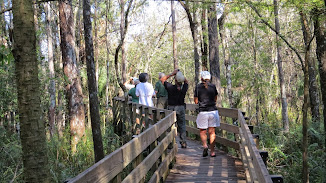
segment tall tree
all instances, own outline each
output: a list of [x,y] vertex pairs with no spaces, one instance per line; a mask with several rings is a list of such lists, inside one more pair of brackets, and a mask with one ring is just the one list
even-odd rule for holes
[[124,15],[124,25],[123,32],[121,34],[121,39],[119,43],[119,44],[115,50],[115,55],[114,59],[116,75],[119,85],[124,92],[126,91],[126,88],[120,78],[119,73],[118,63],[119,57],[119,52],[122,47],[124,43],[124,40],[126,35],[129,22],[128,21],[128,16],[132,6],[133,0],[130,0],[128,7],[125,13],[123,13]]
[[[286,92],[283,67],[282,59],[280,53],[281,48],[279,40],[279,38],[276,34],[276,44],[277,56],[278,72],[281,98],[282,110],[282,115],[283,127],[285,132],[289,132],[289,123],[288,114],[287,103]],[[278,15],[279,13],[278,0],[274,0],[274,6],[275,24],[275,28],[276,32],[280,32],[280,27]]]
[[[199,83],[199,79],[200,63],[199,49],[198,48],[199,45],[198,40],[199,42],[198,35],[198,25],[196,11],[197,13],[197,4],[196,2],[184,1],[178,0],[186,12],[192,34],[193,42],[194,55],[195,75],[195,83]],[[189,9],[192,8],[192,11]],[[191,5],[190,3],[192,3],[192,7]]]
[[[129,18],[127,17],[125,17],[125,10],[124,8],[125,4],[124,0],[119,0],[120,4],[120,15],[121,19],[120,24],[120,37],[122,41],[124,38],[125,35],[124,34],[125,30],[124,30],[126,26],[125,25],[125,18]],[[121,66],[122,80],[124,84],[126,81],[126,58],[125,49],[125,45],[124,41],[123,41],[121,47]]]
[[218,24],[217,20],[217,16],[216,5],[214,4],[209,7],[208,12],[208,27],[209,47],[209,56],[210,70],[212,78],[212,83],[216,85],[218,93],[219,93],[217,101],[217,105],[221,105],[221,88],[220,73],[219,54],[218,32],[217,28]]
[[177,69],[178,67],[177,53],[176,36],[176,25],[175,14],[175,10],[174,1],[171,1],[171,6],[172,22],[172,29],[173,45],[173,57],[174,69]]
[[312,115],[313,127],[317,129],[319,129],[320,123],[320,114],[319,109],[320,105],[319,92],[317,80],[316,75],[316,64],[315,59],[312,58],[311,53],[311,44],[313,37],[310,28],[309,23],[307,19],[307,15],[302,11],[300,11],[300,14],[301,18],[303,35],[305,46],[305,57],[306,61],[304,62],[308,63],[309,73],[309,90],[310,106]]
[[202,34],[202,42],[201,46],[202,60],[202,70],[208,70],[208,62],[207,64],[208,58],[208,39],[207,22],[207,3],[203,3],[202,12],[201,20]]
[[55,80],[55,74],[54,61],[53,42],[53,35],[52,31],[53,17],[51,7],[51,2],[47,2],[45,6],[46,13],[47,17],[46,21],[47,35],[48,58],[49,76],[50,80],[49,89],[50,96],[49,113],[49,129],[51,137],[54,133],[55,127],[55,115],[56,99]]
[[72,8],[72,0],[60,0],[59,3],[60,32],[61,42],[60,46],[61,46],[62,55],[63,63],[63,67],[66,80],[66,94],[68,102],[69,117],[71,138],[71,144],[72,152],[76,152],[76,146],[85,132],[85,114],[83,100],[83,96],[81,84],[79,75],[77,62],[75,49],[74,18]]
[[233,106],[232,87],[231,68],[231,61],[230,54],[228,46],[228,42],[226,39],[226,33],[224,25],[225,23],[225,19],[227,18],[228,12],[228,8],[226,4],[223,11],[223,13],[219,19],[218,20],[219,31],[221,42],[223,56],[225,68],[225,74],[227,86],[226,88],[226,92],[228,97],[230,108],[234,107]]
[[[312,37],[310,33],[310,28],[307,21],[306,14],[301,11],[300,10],[301,21],[303,34],[305,45],[305,55],[304,76],[304,94],[303,115],[302,129],[303,137],[302,149],[303,153],[302,159],[303,163],[303,168],[302,172],[303,178],[303,183],[309,183],[309,175],[308,154],[308,121],[307,117],[308,109],[308,95],[312,89],[308,89],[311,87],[311,83],[315,81],[310,81],[311,77],[310,69],[308,68],[312,65],[311,64],[310,51]],[[311,78],[314,80],[316,79]],[[312,113],[314,113],[313,110]],[[310,96],[312,95],[311,93]]]
[[104,158],[103,146],[102,139],[100,124],[99,104],[98,97],[98,93],[95,67],[94,58],[94,50],[93,45],[92,32],[91,11],[90,0],[83,0],[83,15],[84,25],[85,47],[87,67],[88,84],[89,96],[90,110],[93,139],[95,158],[95,162],[97,162],[103,158]]
[[42,110],[40,106],[41,102],[40,95],[40,82],[38,78],[38,64],[36,50],[36,36],[34,24],[33,5],[32,1],[20,0],[13,0],[12,4],[14,29],[13,27],[14,36],[14,46],[13,53],[15,60],[16,74],[18,97],[19,118],[21,126],[21,134],[20,136],[22,145],[24,170],[24,174],[25,182],[50,182],[50,173],[48,164],[45,128],[45,124],[42,118]]
[[[326,14],[324,9],[325,9],[326,2],[323,3],[325,3],[323,7],[319,8],[315,8],[313,11],[314,15],[314,32],[316,36],[316,42],[317,46],[316,51],[317,58],[319,65],[320,83],[322,95],[322,99],[324,106],[326,103]],[[326,143],[326,107],[324,107],[323,110],[324,121],[325,145]]]

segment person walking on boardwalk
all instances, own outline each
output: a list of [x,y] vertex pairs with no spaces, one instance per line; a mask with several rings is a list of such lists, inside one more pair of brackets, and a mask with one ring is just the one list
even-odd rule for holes
[[[185,114],[185,106],[186,106],[184,101],[186,93],[188,89],[188,81],[178,69],[175,69],[171,74],[164,76],[160,79],[161,81],[168,93],[168,105],[167,109],[170,110],[176,111],[177,123],[177,130],[179,134],[180,138],[180,143],[182,148],[186,148],[187,146],[186,139],[186,135]],[[167,79],[171,77],[171,76],[175,76],[175,85],[166,81]]]
[[156,107],[159,108],[166,109],[167,107],[168,94],[167,91],[164,86],[160,80],[163,76],[165,76],[165,74],[161,72],[158,73],[159,78],[159,82],[158,80],[155,85],[155,90],[157,99],[157,103]]
[[208,127],[208,131],[210,139],[210,157],[215,157],[216,156],[214,148],[215,148],[215,140],[216,136],[215,131],[215,127],[220,126],[220,120],[218,112],[216,105],[217,97],[218,93],[215,85],[210,83],[211,76],[208,71],[201,71],[201,83],[196,86],[194,94],[194,100],[195,104],[199,104],[199,113],[196,120],[197,126],[200,130],[200,136],[204,150],[203,151],[203,157],[208,156],[208,152],[207,137],[206,132]]
[[149,78],[148,74],[146,73],[142,73],[139,75],[139,79],[140,83],[136,85],[136,96],[140,97],[139,98],[139,103],[145,105],[152,107],[154,106],[153,102],[152,97],[155,96],[155,92],[153,87],[152,84],[151,84],[147,82]]

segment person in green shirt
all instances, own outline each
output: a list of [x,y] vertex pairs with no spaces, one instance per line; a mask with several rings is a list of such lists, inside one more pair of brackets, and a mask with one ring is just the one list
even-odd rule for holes
[[158,73],[159,78],[159,82],[158,80],[155,85],[155,89],[154,89],[156,93],[157,98],[157,102],[156,107],[159,108],[166,109],[167,107],[168,95],[167,91],[164,86],[160,80],[161,78],[165,76],[165,74],[161,72]]
[[135,87],[134,87],[129,90],[128,95],[132,97],[132,102],[139,103],[139,98],[140,97],[136,96],[136,88],[137,84],[141,83],[140,82],[139,79],[133,79],[133,84],[134,82]]

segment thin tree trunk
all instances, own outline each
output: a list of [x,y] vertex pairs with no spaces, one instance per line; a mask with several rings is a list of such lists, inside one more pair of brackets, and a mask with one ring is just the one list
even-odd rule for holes
[[59,3],[60,32],[61,40],[61,49],[62,53],[64,74],[67,79],[66,90],[66,95],[68,102],[69,117],[71,138],[71,144],[72,152],[76,152],[76,146],[84,134],[85,132],[85,113],[84,109],[82,88],[81,85],[78,68],[76,57],[75,46],[74,24],[72,7],[71,0],[60,0]]
[[311,49],[311,45],[310,47],[313,38],[311,34],[311,32],[306,15],[302,12],[300,12],[300,14],[302,22],[302,27],[305,45],[306,63],[308,63],[309,73],[309,86],[310,106],[312,114],[312,119],[313,127],[319,130],[320,123],[320,119],[319,106],[320,105],[318,87],[316,75],[316,71],[315,67],[316,65],[315,61],[310,55]]
[[100,124],[99,104],[98,97],[97,87],[96,74],[94,60],[94,52],[92,36],[92,30],[91,13],[90,0],[83,0],[83,13],[84,27],[85,45],[85,49],[87,61],[87,72],[88,80],[89,100],[90,106],[91,122],[93,138],[95,158],[95,162],[97,162],[103,158],[104,158],[103,146],[102,139]]
[[219,47],[218,38],[218,32],[217,27],[218,25],[216,13],[217,13],[215,5],[211,5],[208,10],[208,26],[209,46],[209,56],[210,70],[212,78],[212,83],[216,85],[218,93],[219,93],[217,101],[217,105],[221,107],[221,87],[220,74],[219,55],[219,50],[218,45]]
[[40,82],[38,76],[39,69],[38,68],[38,62],[36,52],[36,35],[33,16],[33,5],[32,1],[20,0],[13,0],[12,4],[13,6],[13,21],[14,25],[13,29],[14,35],[14,46],[13,53],[15,60],[15,71],[17,83],[19,117],[21,128],[22,157],[24,166],[24,176],[25,182],[50,182],[50,172],[48,164],[47,149],[45,129],[45,124],[42,118],[42,114],[40,94]]
[[[193,17],[191,14],[189,6],[189,2],[186,2],[186,3],[180,0],[178,0],[181,5],[182,5],[186,12],[190,26],[191,32],[192,32],[194,51],[195,70],[195,83],[199,83],[199,79],[200,63],[200,59],[198,47],[198,27],[196,17],[196,11],[195,7],[193,7]],[[197,3],[193,3],[195,4]],[[194,6],[196,5],[192,5]]]
[[97,0],[93,0],[95,1],[94,6],[95,6],[94,9],[94,15],[93,19],[94,23],[94,50],[95,56],[94,54],[95,64],[95,73],[97,84],[97,88],[98,90],[99,73],[99,61],[98,56],[99,58],[98,40],[98,29],[97,22],[98,16],[97,14],[98,10],[97,12],[98,5]]
[[222,50],[223,53],[226,76],[226,80],[227,84],[226,92],[228,97],[230,108],[234,107],[233,106],[232,87],[231,68],[231,63],[230,54],[228,48],[228,44],[226,38],[226,34],[224,26],[225,20],[228,13],[228,11],[226,7],[225,7],[222,15],[219,19],[218,22],[220,37],[221,38]]
[[172,29],[173,45],[173,57],[174,69],[177,69],[178,67],[177,53],[176,36],[176,27],[175,14],[175,10],[174,1],[171,1],[171,6],[172,22]]
[[45,6],[47,17],[47,21],[46,25],[47,29],[47,33],[48,51],[48,56],[49,76],[50,80],[49,91],[50,95],[49,114],[49,128],[50,134],[52,137],[55,132],[55,115],[56,99],[55,80],[54,58],[53,45],[53,32],[52,34],[53,17],[51,7],[51,2],[47,2]]
[[121,39],[118,46],[117,47],[115,51],[115,56],[114,60],[115,66],[116,75],[118,83],[122,90],[125,92],[127,91],[126,88],[120,78],[118,64],[119,56],[119,52],[124,42],[125,37],[127,32],[128,24],[128,17],[130,10],[132,6],[133,0],[131,0],[128,5],[127,11],[126,11],[124,19],[124,26],[123,31],[121,35]]
[[[283,128],[285,132],[289,132],[289,126],[288,113],[287,104],[286,91],[284,77],[283,66],[281,57],[280,52],[281,47],[279,43],[279,38],[276,34],[277,55],[278,71],[279,77],[279,81],[281,97],[282,111],[282,116]],[[274,5],[275,23],[275,28],[276,32],[280,32],[280,26],[278,16],[278,0],[274,0]]]
[[109,120],[109,104],[110,100],[109,96],[109,92],[110,74],[110,59],[109,54],[110,56],[110,51],[109,46],[110,48],[109,33],[109,16],[111,8],[111,0],[106,0],[106,26],[105,30],[106,36],[106,58],[107,56],[106,65],[106,73],[107,77],[106,82],[106,88],[105,92],[106,100],[106,117],[105,124],[108,124]]
[[310,41],[306,42],[309,36],[309,32],[306,32],[310,30],[307,26],[307,21],[305,16],[301,11],[300,14],[302,22],[303,29],[305,42],[305,54],[304,75],[304,96],[303,111],[302,132],[303,136],[302,145],[302,152],[303,152],[302,156],[303,166],[302,173],[303,177],[302,182],[305,183],[309,183],[309,174],[308,155],[308,118],[307,120],[308,113],[308,109],[309,103],[308,99],[309,95],[309,67],[310,53],[309,55],[310,49]]
[[[121,68],[122,78],[122,82],[125,83],[126,81],[126,60],[124,42],[123,40],[121,47]],[[125,4],[124,0],[119,0],[120,2],[120,6],[121,10],[120,12],[121,16],[120,31],[120,37],[122,41],[124,35],[125,22],[125,18],[128,18],[126,17],[125,16],[125,12],[124,8]]]
[[202,6],[204,6],[202,9],[201,25],[202,29],[202,42],[201,46],[202,54],[202,70],[208,71],[208,39],[207,22],[207,18],[206,14],[207,10],[207,5],[206,3]]
[[[322,100],[325,107],[326,103],[326,23],[325,19],[326,15],[323,11],[316,9],[314,11],[314,27],[316,38],[316,42],[317,46],[316,51],[317,58],[319,65],[320,83],[322,95]],[[326,107],[323,108],[324,124],[324,130],[325,136],[324,134],[325,140],[325,145],[326,143]]]

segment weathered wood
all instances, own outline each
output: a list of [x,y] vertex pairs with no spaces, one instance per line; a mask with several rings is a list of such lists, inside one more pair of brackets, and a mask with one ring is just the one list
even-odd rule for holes
[[179,148],[176,157],[176,162],[168,177],[164,183],[174,183],[197,182],[201,183],[212,182],[225,182],[232,183],[241,182],[245,182],[245,177],[243,173],[243,169],[242,165],[241,160],[235,157],[230,156],[223,152],[216,150],[216,157],[202,157],[202,152],[203,150],[201,142],[197,141],[189,140],[187,142],[188,145],[187,148]]
[[238,112],[238,119],[240,123],[241,128],[240,137],[241,135],[241,140],[246,140],[247,148],[253,163],[253,167],[255,167],[255,172],[256,172],[259,183],[272,183],[269,173],[260,155],[252,136],[250,131],[240,110]]
[[69,182],[108,182],[113,178],[120,172],[134,159],[152,143],[170,127],[176,120],[176,114],[177,113],[173,112],[160,121],[156,125],[152,126],[123,146],[89,168],[77,176]]
[[154,173],[150,180],[149,179],[148,183],[159,183],[161,179],[162,175],[163,177],[164,172],[168,171],[169,167],[169,165],[174,158],[178,150],[178,146],[175,144],[173,148],[170,152],[162,162],[158,168]]
[[[216,143],[222,144],[222,145],[233,148],[233,149],[238,150],[240,149],[239,144],[240,143],[224,138],[225,137],[216,136]],[[187,126],[186,125],[186,130],[191,133],[198,135],[199,135],[200,131],[199,129]]]
[[147,173],[156,161],[160,156],[165,149],[167,149],[168,145],[172,142],[176,132],[176,128],[174,128],[158,145],[139,165],[121,182],[126,183],[132,183],[139,182]]

